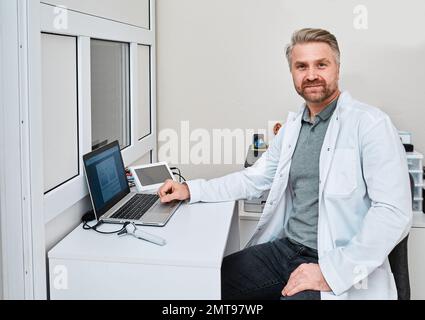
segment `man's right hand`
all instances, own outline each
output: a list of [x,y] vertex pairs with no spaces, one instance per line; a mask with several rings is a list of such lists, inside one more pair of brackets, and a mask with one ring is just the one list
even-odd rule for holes
[[170,202],[174,200],[186,200],[190,198],[190,192],[188,187],[187,184],[182,184],[174,181],[170,179],[169,179],[165,181],[165,183],[158,189],[158,194],[162,203],[166,203]]

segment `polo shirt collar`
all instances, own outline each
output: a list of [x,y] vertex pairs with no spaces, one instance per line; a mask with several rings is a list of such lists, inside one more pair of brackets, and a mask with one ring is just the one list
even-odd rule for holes
[[[338,97],[335,99],[320,112],[316,117],[319,117],[321,121],[322,120],[326,120],[330,118],[335,110],[337,106],[338,98],[340,97]],[[302,119],[302,120],[306,122],[310,122],[310,112],[308,107],[306,107],[303,114]]]

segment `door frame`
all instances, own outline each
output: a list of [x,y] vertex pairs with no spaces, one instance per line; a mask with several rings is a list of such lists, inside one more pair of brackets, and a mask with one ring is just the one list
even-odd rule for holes
[[40,33],[39,2],[31,0],[11,0],[0,2],[1,53],[0,58],[1,67],[0,142],[0,204],[2,269],[2,299],[47,299],[46,281],[46,263],[42,185],[42,169],[41,122],[40,69],[40,42],[38,38]]

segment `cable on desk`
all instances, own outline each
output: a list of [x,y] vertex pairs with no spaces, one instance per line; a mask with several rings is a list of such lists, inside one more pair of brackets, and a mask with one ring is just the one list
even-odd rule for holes
[[83,225],[83,229],[86,230],[93,230],[101,234],[115,234],[120,232],[126,228],[126,226],[131,222],[125,222],[121,229],[114,231],[103,231],[97,230],[103,223],[104,225],[103,221],[98,221],[95,225],[91,226],[87,222],[92,221],[95,219],[93,212],[93,210],[90,210],[90,211],[83,215],[82,219]]

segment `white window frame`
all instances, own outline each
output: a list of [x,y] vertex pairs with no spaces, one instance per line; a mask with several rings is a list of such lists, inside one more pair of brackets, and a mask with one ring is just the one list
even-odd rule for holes
[[[68,9],[68,20],[74,22],[65,30],[57,30],[54,26],[55,17],[54,6],[42,3],[40,5],[40,17],[41,27],[39,31],[61,35],[77,36],[78,56],[78,108],[80,168],[83,168],[82,155],[91,151],[91,100],[90,49],[90,39],[99,39],[130,43],[130,146],[122,150],[123,157],[125,165],[132,163],[147,153],[152,151],[153,157],[152,161],[157,161],[156,108],[156,63],[155,58],[156,54],[155,31],[155,0],[150,0],[150,29],[129,25],[73,11]],[[151,77],[150,82],[151,112],[151,134],[140,140],[137,137],[136,116],[138,103],[138,57],[137,52],[139,44],[150,46],[150,67]],[[49,222],[61,213],[88,195],[84,174],[84,170],[80,170],[80,174],[76,177],[44,195],[44,211],[45,223]]]
[[[9,0],[0,2],[0,25],[2,33],[0,51],[0,62],[2,69],[0,76],[1,91],[0,102],[0,179],[1,254],[2,290],[1,297],[5,299],[47,299],[45,225],[51,220],[88,195],[83,177],[84,171],[80,169],[80,175],[44,196],[43,159],[43,136],[41,84],[41,32],[78,36],[79,147],[80,155],[91,150],[90,54],[90,37],[129,42],[133,48],[139,44],[151,45],[151,120],[152,134],[138,142],[135,132],[134,114],[131,115],[131,146],[122,151],[125,164],[130,164],[150,151],[152,162],[157,160],[156,114],[155,31],[155,0],[150,0],[150,30],[70,11],[69,15],[78,20],[78,24],[62,33],[52,27],[53,7],[33,0]],[[137,106],[137,67],[132,67],[130,72],[131,82],[131,114],[135,110],[133,106]],[[132,63],[137,66],[137,53],[133,49],[130,54]]]

